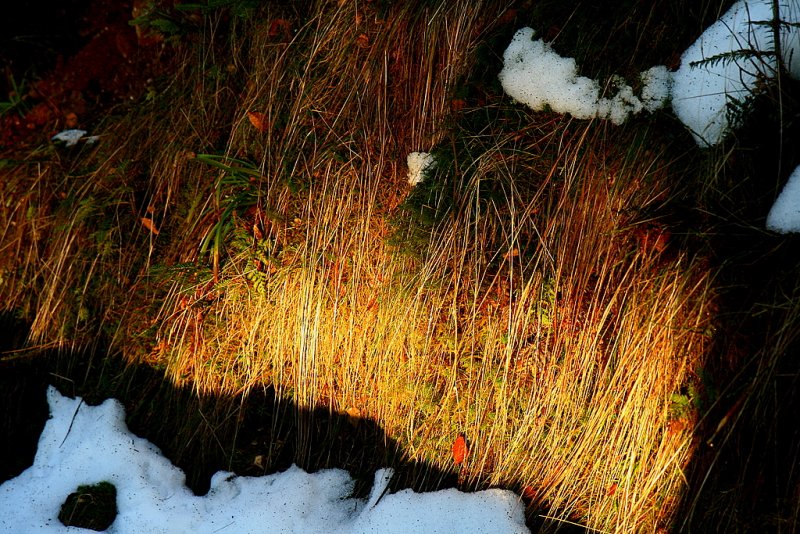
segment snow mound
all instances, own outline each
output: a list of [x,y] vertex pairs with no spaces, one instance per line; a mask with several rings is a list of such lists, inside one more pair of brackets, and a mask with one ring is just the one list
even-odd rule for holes
[[467,494],[452,490],[421,494],[407,490],[384,495],[392,470],[379,470],[368,501],[350,497],[355,482],[346,471],[333,469],[310,474],[294,466],[285,472],[261,477],[242,477],[220,471],[212,477],[209,494],[197,497],[186,487],[184,473],[168,461],[153,444],[132,434],[124,424],[124,411],[120,403],[111,399],[95,407],[86,406],[81,400],[63,397],[52,386],[47,393],[51,416],[42,433],[33,466],[0,486],[0,532],[66,533],[76,530],[60,523],[58,516],[61,504],[80,485],[110,482],[117,490],[117,517],[106,531],[112,534],[129,533],[283,533],[329,532],[334,533],[386,532],[421,533],[477,532],[526,533],[522,503],[513,492],[496,490]]
[[[772,0],[740,0],[712,25],[682,54],[680,68],[673,74],[673,109],[677,117],[689,128],[698,146],[718,145],[736,124],[729,124],[727,106],[731,99],[742,102],[751,94],[757,91],[758,84],[774,79],[777,71],[777,63],[774,53],[774,34],[767,22],[773,19]],[[800,20],[800,2],[796,0],[779,0],[779,10],[781,21],[781,52],[791,76],[800,79],[800,30],[797,25]]]
[[533,40],[534,30],[526,27],[518,30],[504,53],[504,67],[498,75],[504,90],[511,97],[535,110],[543,110],[547,106],[557,113],[570,113],[574,118],[583,119],[600,118],[609,119],[616,125],[626,121],[630,115],[638,114],[644,109],[651,112],[662,106],[667,100],[669,93],[670,77],[666,67],[654,67],[641,74],[643,85],[641,99],[635,95],[632,88],[624,83],[623,79],[616,77],[611,81],[616,88],[616,93],[612,98],[600,97],[601,89],[598,81],[579,75],[575,58],[560,57],[550,45],[542,40]]

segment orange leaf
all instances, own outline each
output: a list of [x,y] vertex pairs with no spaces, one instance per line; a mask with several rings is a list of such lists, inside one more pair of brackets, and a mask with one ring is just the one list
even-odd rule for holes
[[253,224],[253,231],[254,237],[257,241],[261,241],[264,237],[262,232],[258,224]]
[[526,485],[522,490],[522,497],[529,500],[533,501],[537,501],[539,496],[538,493],[532,486]]
[[155,235],[159,235],[159,232],[154,223],[152,219],[145,217],[141,217],[140,220],[143,226]]
[[502,25],[513,22],[517,15],[517,9],[512,8],[505,11],[496,21],[497,23]]
[[76,114],[74,112],[70,112],[65,115],[65,127],[69,129],[73,129],[77,127],[78,123],[78,119]]
[[370,47],[370,40],[368,36],[366,34],[362,33],[356,39],[356,45],[360,48],[365,49]]
[[269,127],[269,121],[265,114],[257,112],[252,112],[248,111],[247,113],[250,123],[257,129],[261,132],[265,132]]
[[617,483],[612,483],[608,488],[606,493],[609,497],[613,496],[616,492],[618,487]]
[[452,449],[453,458],[456,465],[459,465],[463,463],[468,453],[468,448],[466,440],[463,433],[459,434],[453,444]]

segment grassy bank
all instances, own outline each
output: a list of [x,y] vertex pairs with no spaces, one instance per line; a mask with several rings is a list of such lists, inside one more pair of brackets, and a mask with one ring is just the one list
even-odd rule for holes
[[[496,79],[503,48],[518,27],[550,19],[568,55],[579,57],[596,72],[638,72],[679,41],[691,42],[703,26],[695,20],[675,33],[663,31],[663,20],[680,20],[682,9],[712,21],[722,6],[655,8],[639,3],[602,21],[636,52],[620,61],[600,30],[580,32],[597,14],[489,0],[469,3],[316,2],[250,9],[242,3],[207,10],[153,9],[138,22],[163,33],[172,73],[152,80],[140,100],[111,109],[95,129],[101,141],[67,148],[45,143],[6,153],[0,183],[2,238],[0,293],[4,307],[32,325],[26,350],[3,358],[33,358],[39,350],[82,351],[101,341],[132,363],[152,366],[176,385],[193,388],[199,395],[243,395],[268,386],[294,404],[374,420],[410,459],[457,473],[462,487],[506,486],[522,491],[531,512],[601,530],[632,532],[674,528],[701,502],[702,478],[716,458],[698,449],[725,442],[749,406],[760,406],[797,335],[796,279],[791,267],[763,292],[742,297],[731,283],[746,255],[723,256],[739,236],[758,239],[757,213],[780,186],[777,179],[764,185],[752,171],[764,158],[735,144],[702,154],[667,111],[620,127],[530,111],[504,97]],[[405,156],[412,151],[431,151],[439,163],[416,189],[406,183]],[[737,341],[729,337],[763,303],[762,325],[738,347],[746,354],[730,358]],[[787,259],[786,246],[766,235],[761,258]],[[452,445],[464,435],[469,453],[456,466]]]

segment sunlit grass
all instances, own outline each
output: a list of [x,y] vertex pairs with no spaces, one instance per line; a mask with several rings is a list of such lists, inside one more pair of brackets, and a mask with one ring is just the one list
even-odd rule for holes
[[[385,214],[369,210],[378,194],[349,162],[325,169],[290,222],[272,224],[274,243],[284,243],[274,262],[263,266],[257,291],[246,273],[256,268],[246,251],[226,262],[216,283],[177,284],[164,306],[154,363],[163,363],[174,380],[190,379],[200,391],[242,392],[267,382],[301,405],[327,405],[333,410],[373,418],[407,447],[411,457],[451,467],[450,447],[460,432],[468,437],[471,451],[461,471],[464,483],[529,486],[534,503],[598,528],[635,530],[667,520],[681,493],[682,470],[690,456],[693,421],[673,409],[673,397],[690,381],[708,350],[709,305],[713,300],[707,266],[640,214],[668,200],[673,181],[663,156],[641,148],[629,154],[600,142],[600,136],[618,136],[621,145],[642,141],[594,126],[551,125],[575,137],[545,162],[534,138],[520,140],[501,131],[469,143],[475,158],[461,179],[451,213],[438,224],[422,257],[410,255],[387,243]],[[240,223],[254,245],[261,231]],[[479,185],[490,183],[498,194],[488,198]]]

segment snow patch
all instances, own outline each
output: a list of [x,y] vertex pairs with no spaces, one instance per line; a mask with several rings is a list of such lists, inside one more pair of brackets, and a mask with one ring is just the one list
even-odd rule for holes
[[407,155],[408,177],[407,176],[408,182],[411,186],[416,186],[424,180],[427,173],[435,167],[436,161],[433,155],[425,152],[412,152]]
[[800,232],[800,167],[797,167],[790,176],[782,191],[774,203],[768,215],[766,222],[766,227],[770,230],[782,233],[796,233]]
[[278,532],[289,533],[325,532],[338,533],[394,532],[398,533],[469,532],[526,533],[523,508],[518,496],[509,491],[493,490],[468,494],[453,489],[419,495],[407,489],[394,494],[385,493],[392,470],[378,470],[372,492],[367,501],[351,497],[354,481],[345,470],[331,469],[309,474],[295,466],[282,473],[259,477],[240,477],[228,472],[218,472],[212,478],[208,495],[196,496],[186,487],[184,473],[168,461],[153,444],[131,433],[125,425],[123,406],[112,398],[95,407],[84,405],[80,398],[68,399],[51,387],[47,393],[51,416],[42,432],[33,466],[0,486],[0,532],[68,533],[76,530],[60,523],[58,516],[61,504],[79,486],[106,481],[116,486],[118,515],[106,532],[111,534],[142,533],[206,533],[221,532],[252,533]]
[[[756,91],[759,83],[773,80],[777,71],[777,63],[774,53],[774,34],[767,22],[773,19],[772,0],[740,0],[712,25],[682,54],[680,68],[673,74],[673,109],[677,117],[688,127],[699,146],[710,146],[720,143],[735,125],[728,124],[727,105],[731,99],[741,102]],[[783,22],[781,34],[781,52],[791,76],[800,79],[800,30],[797,25],[800,20],[800,2],[796,0],[780,0],[779,5],[780,18]]]
[[641,99],[635,95],[632,88],[624,83],[623,78],[615,77],[611,81],[616,87],[616,93],[612,98],[600,97],[601,89],[598,81],[579,75],[575,59],[561,56],[547,43],[540,39],[533,40],[535,33],[530,27],[518,30],[504,53],[504,67],[498,75],[504,90],[511,97],[535,110],[543,110],[547,106],[559,113],[570,113],[574,118],[583,119],[599,118],[608,119],[618,125],[626,121],[630,115],[639,114],[643,109],[654,111],[663,105],[669,93],[669,76],[665,67],[655,67],[641,74],[644,85]]

